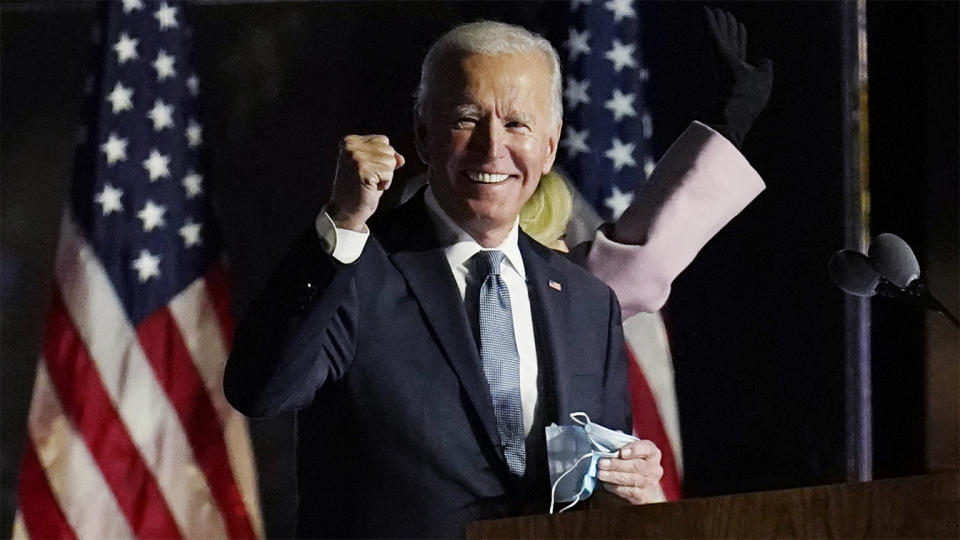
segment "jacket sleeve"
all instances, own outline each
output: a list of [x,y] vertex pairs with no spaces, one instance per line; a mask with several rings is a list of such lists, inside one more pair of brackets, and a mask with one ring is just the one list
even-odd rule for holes
[[624,319],[640,311],[651,312],[660,309],[668,297],[672,282],[690,263],[705,244],[765,188],[763,181],[741,153],[725,138],[702,123],[694,122],[671,146],[659,162],[648,180],[636,195],[632,204],[614,225],[599,230],[586,256],[586,266],[615,291],[622,306]]
[[261,417],[302,408],[310,404],[318,388],[331,379],[335,380],[344,373],[352,359],[356,344],[358,300],[356,284],[357,267],[363,260],[350,264],[338,263],[326,252],[312,227],[297,239],[260,295],[251,305],[236,329],[233,347],[227,362],[224,378],[224,390],[229,403],[246,416]]

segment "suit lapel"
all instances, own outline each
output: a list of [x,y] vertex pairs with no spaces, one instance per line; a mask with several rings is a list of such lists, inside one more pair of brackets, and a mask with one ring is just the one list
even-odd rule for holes
[[403,276],[424,313],[427,324],[431,327],[442,350],[457,375],[491,442],[496,449],[501,446],[488,385],[478,350],[440,240],[433,224],[428,216],[421,192],[410,201],[371,226],[378,234],[393,263]]
[[396,253],[392,257],[394,263],[403,275],[426,316],[426,320],[433,330],[439,343],[476,410],[486,432],[495,446],[499,447],[499,438],[488,385],[481,367],[482,363],[460,299],[457,293],[457,287],[441,248],[422,252],[409,251]]
[[566,410],[570,398],[565,382],[569,380],[569,362],[567,356],[567,348],[564,344],[565,332],[578,327],[570,319],[570,295],[563,290],[564,282],[564,274],[553,267],[551,259],[558,256],[547,248],[540,245],[521,232],[520,237],[520,245],[527,274],[527,286],[531,301],[531,308],[534,325],[541,337],[539,342],[544,350],[537,351],[541,358],[541,363],[545,363],[543,358],[549,359],[552,370],[552,377],[548,380],[552,381],[556,411]]

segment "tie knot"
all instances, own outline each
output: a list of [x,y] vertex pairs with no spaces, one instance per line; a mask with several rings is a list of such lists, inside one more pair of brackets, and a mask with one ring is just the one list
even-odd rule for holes
[[503,252],[498,250],[481,250],[472,257],[474,267],[480,276],[486,276],[491,274],[500,276],[500,266],[505,256]]

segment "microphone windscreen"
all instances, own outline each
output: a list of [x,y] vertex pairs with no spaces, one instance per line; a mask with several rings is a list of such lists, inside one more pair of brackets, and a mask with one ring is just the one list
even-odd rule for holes
[[865,255],[856,251],[845,249],[835,253],[830,259],[828,264],[829,274],[834,284],[849,294],[862,297],[870,297],[876,294],[876,288],[880,278],[878,274],[873,268]]
[[878,273],[897,286],[903,288],[907,287],[911,282],[920,276],[920,268],[916,257],[909,245],[901,238],[893,234],[883,233],[874,238],[869,249],[869,262]]

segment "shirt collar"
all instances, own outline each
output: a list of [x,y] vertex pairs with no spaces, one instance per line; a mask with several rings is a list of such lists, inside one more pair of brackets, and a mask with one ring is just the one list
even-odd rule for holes
[[[451,239],[444,251],[451,268],[466,271],[465,262],[479,251],[486,249],[477,242],[446,213],[439,204],[432,191],[432,187],[428,184],[425,193],[425,203],[431,218],[440,230],[442,235]],[[500,245],[490,249],[495,249],[503,252],[508,264],[526,281],[525,269],[518,245],[519,231],[519,216],[507,236]]]

